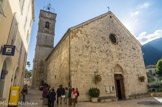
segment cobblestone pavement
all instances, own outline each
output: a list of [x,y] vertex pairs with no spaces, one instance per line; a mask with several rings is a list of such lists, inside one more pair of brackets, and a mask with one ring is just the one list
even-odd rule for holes
[[45,107],[43,106],[42,105],[42,99],[41,98],[42,92],[38,90],[30,89],[29,88],[28,93],[26,97],[26,102],[25,103],[21,103],[22,101],[22,95],[20,95],[20,99],[19,106],[17,107]]
[[[162,107],[162,103],[160,102],[159,102],[162,98],[159,98],[155,97],[157,98],[150,97],[146,97],[148,98],[143,98],[130,100],[126,100],[111,102],[106,102],[100,103],[102,102],[97,103],[85,102],[80,102],[75,106],[78,107]],[[18,104],[20,105],[17,107],[48,107],[46,106],[42,106],[42,100],[41,98],[42,92],[37,90],[29,90],[29,94],[27,95],[26,102],[27,105]],[[59,107],[56,105],[55,103],[55,107]],[[22,99],[22,97],[19,98]],[[33,105],[32,103],[33,101]],[[20,101],[21,103],[21,100]]]

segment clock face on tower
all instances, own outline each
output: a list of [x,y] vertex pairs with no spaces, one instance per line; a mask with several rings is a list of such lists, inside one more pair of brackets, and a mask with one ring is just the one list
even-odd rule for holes
[[48,12],[46,15],[49,19],[51,16]]

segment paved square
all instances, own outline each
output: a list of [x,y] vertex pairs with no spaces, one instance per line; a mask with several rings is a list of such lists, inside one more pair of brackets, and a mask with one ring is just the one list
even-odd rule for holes
[[[80,102],[74,107],[162,107],[162,102],[160,102],[162,99],[162,98],[158,97],[152,98],[154,97],[145,97],[147,98],[142,98],[130,100],[125,100],[110,102],[102,102],[104,103],[100,102],[98,103],[84,102]],[[33,103],[31,102],[37,103],[37,105],[20,105],[17,107],[49,107],[47,106],[42,106],[42,100],[41,98],[42,92],[37,90],[29,90],[29,94],[27,96],[27,100],[25,100],[29,103]],[[59,107],[56,105],[55,103],[55,107]],[[61,107],[63,107],[62,105]]]

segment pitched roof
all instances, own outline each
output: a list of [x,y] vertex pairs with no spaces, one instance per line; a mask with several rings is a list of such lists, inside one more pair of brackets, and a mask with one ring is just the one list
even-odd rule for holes
[[88,24],[93,22],[106,16],[109,14],[113,13],[109,11],[110,12],[108,12],[96,17],[86,21],[82,23],[70,28],[70,30],[73,30],[81,27]]
[[92,22],[96,20],[104,17],[111,13],[112,12],[108,12],[106,13],[91,19],[82,23],[68,29],[64,35],[61,39],[53,49],[49,55],[47,56],[46,61],[54,51],[55,49],[56,51],[56,49],[59,45],[66,37],[68,32],[70,32],[70,31],[85,25],[87,25],[87,24]]
[[143,46],[141,44],[130,32],[120,21],[110,10],[109,12],[108,12],[97,17],[91,19],[87,21],[75,26],[70,28],[70,30],[73,30],[85,25],[87,25],[87,24],[97,20],[106,16],[109,14],[111,14],[118,23],[119,24],[126,29],[126,30],[137,43],[141,46]]
[[110,14],[111,14],[118,23],[119,24],[126,29],[126,30],[137,43],[141,46],[142,46],[140,42],[131,34],[128,30],[119,20],[110,10],[109,12],[107,12],[101,15],[91,19],[82,23],[68,29],[67,31],[58,43],[47,57],[46,60],[48,59],[53,52],[59,45],[66,37],[68,32],[69,32],[76,29],[86,25],[93,22],[106,16]]
[[138,43],[141,48],[142,46],[142,45],[130,32],[120,21],[111,11],[111,15],[112,14],[114,18],[118,23],[119,24],[126,29],[127,33],[129,33],[132,38]]

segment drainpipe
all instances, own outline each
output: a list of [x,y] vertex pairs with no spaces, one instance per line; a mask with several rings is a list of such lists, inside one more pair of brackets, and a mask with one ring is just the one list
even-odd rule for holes
[[[69,34],[69,86],[71,86],[71,78],[70,65],[70,32]],[[69,29],[69,31],[70,31],[70,30]]]

